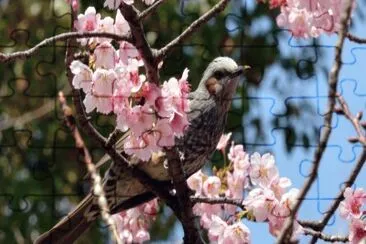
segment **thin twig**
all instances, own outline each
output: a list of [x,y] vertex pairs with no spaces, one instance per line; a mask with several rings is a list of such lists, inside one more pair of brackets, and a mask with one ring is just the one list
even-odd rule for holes
[[354,35],[350,33],[347,33],[346,37],[351,41],[359,44],[366,44],[366,38],[361,38]]
[[362,119],[358,117],[362,117],[362,112],[359,113],[359,115],[354,116],[349,109],[348,105],[343,97],[344,96],[342,96],[338,94],[337,97],[337,99],[341,106],[341,110],[343,111],[343,115],[350,121],[355,129],[358,136],[357,140],[362,144],[365,146],[366,146],[366,138],[361,125],[360,123],[360,119]]
[[117,35],[113,33],[99,32],[67,32],[69,33],[64,33],[45,39],[39,43],[35,46],[29,49],[24,51],[20,51],[8,54],[0,53],[0,63],[3,63],[13,61],[17,59],[25,59],[29,58],[35,54],[40,48],[55,44],[55,42],[59,41],[63,41],[71,39],[86,38],[97,37],[101,37],[110,38],[117,41],[125,41],[132,42],[131,35]]
[[336,101],[335,101],[337,89],[338,78],[341,66],[342,66],[341,57],[344,42],[348,28],[348,21],[351,15],[352,6],[353,0],[348,0],[347,5],[346,3],[345,11],[342,15],[341,20],[341,26],[339,34],[339,38],[336,45],[335,50],[335,57],[333,65],[329,75],[329,85],[328,98],[327,113],[324,119],[324,129],[321,135],[319,144],[315,152],[313,161],[313,165],[311,171],[310,176],[305,183],[299,193],[298,198],[295,203],[292,209],[291,213],[289,217],[286,221],[284,226],[278,238],[277,243],[285,243],[291,237],[292,233],[292,228],[295,217],[303,201],[311,186],[314,182],[317,177],[317,173],[320,163],[322,157],[326,147],[332,130],[331,127],[334,109]]
[[149,7],[139,14],[139,19],[142,20],[143,20],[154,12],[165,0],[157,0],[159,1],[155,1],[154,4]]
[[139,17],[139,12],[136,8],[131,5],[125,4],[123,1],[120,6],[120,10],[122,14],[127,21],[131,30],[132,37],[133,39],[133,43],[136,47],[140,54],[143,60],[146,71],[147,78],[149,81],[158,85],[159,84],[159,80],[158,63],[155,57],[156,56],[155,51],[151,49],[149,44],[146,39],[143,28],[142,24]]
[[123,134],[119,129],[115,129],[109,136],[106,143],[106,147],[109,147],[115,145],[120,136]]
[[230,0],[222,0],[219,2],[207,12],[200,17],[200,18],[196,20],[188,27],[177,37],[162,48],[158,51],[157,55],[157,59],[158,63],[164,59],[167,55],[168,53],[172,51],[173,47],[179,44],[180,44],[187,38],[191,35],[200,27],[205,23],[207,22],[225,9]]
[[98,204],[100,208],[102,217],[105,222],[118,243],[122,243],[119,237],[116,226],[114,222],[113,218],[111,218],[110,212],[102,185],[101,178],[97,172],[94,164],[93,164],[91,156],[88,149],[85,144],[83,140],[77,127],[76,126],[74,117],[73,117],[71,108],[67,105],[66,101],[62,92],[59,92],[59,102],[63,111],[65,121],[67,126],[71,131],[76,144],[76,148],[79,149],[83,159],[88,171],[91,176],[93,183],[93,187],[94,193],[98,198]]
[[243,204],[243,200],[239,199],[232,199],[224,197],[212,198],[202,197],[193,196],[192,195],[191,200],[193,203],[199,203],[218,204],[228,204],[237,206],[244,210],[245,209],[245,205]]
[[310,229],[318,230],[318,229],[320,225],[320,221],[316,221],[304,220],[297,220],[298,223],[303,227],[312,228]]
[[22,244],[26,243],[25,240],[25,239],[21,232],[17,226],[13,226],[15,227],[12,227],[13,233],[17,244]]
[[350,238],[343,236],[327,235],[321,232],[312,230],[313,229],[304,228],[303,231],[304,231],[304,235],[309,235],[315,237],[316,237],[323,240],[327,242],[348,242]]

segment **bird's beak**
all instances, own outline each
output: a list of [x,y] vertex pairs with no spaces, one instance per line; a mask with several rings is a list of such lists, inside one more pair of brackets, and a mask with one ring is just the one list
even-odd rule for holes
[[239,66],[236,71],[233,72],[230,76],[231,79],[237,77],[242,74],[245,73],[246,73],[247,70],[251,69],[251,67],[247,65],[243,66]]

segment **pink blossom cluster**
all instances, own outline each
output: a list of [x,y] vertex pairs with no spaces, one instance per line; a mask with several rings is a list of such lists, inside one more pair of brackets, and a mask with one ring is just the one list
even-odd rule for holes
[[350,225],[349,241],[354,244],[359,243],[363,240],[366,241],[366,192],[362,188],[358,188],[355,190],[349,187],[345,189],[343,196],[344,196],[344,200],[340,203],[340,207],[339,209],[341,217],[349,221]]
[[[96,13],[96,9],[93,7],[88,7],[84,14],[79,14],[77,20],[75,20],[74,25],[75,29],[80,32],[102,32],[113,33],[119,35],[124,35],[130,32],[130,28],[128,23],[125,19],[118,8],[115,19],[109,16],[102,18],[100,14]],[[111,41],[107,38],[97,38],[84,38],[77,40],[83,45],[89,44],[89,45],[101,43],[105,41]]]
[[117,231],[119,236],[123,243],[142,243],[150,240],[150,235],[148,230],[155,219],[159,209],[157,198],[137,207],[121,212],[112,216],[116,225]]
[[[223,169],[214,170],[214,176],[209,176],[200,171],[191,176],[187,181],[189,187],[195,191],[196,196],[212,198],[225,197],[228,199],[244,199],[242,203],[245,207],[245,210],[240,212],[236,206],[228,204],[220,204],[198,203],[194,206],[194,213],[201,217],[201,225],[208,230],[210,241],[218,243],[250,243],[250,230],[242,223],[241,218],[244,217],[258,221],[267,221],[269,224],[269,229],[272,235],[277,236],[280,232],[290,212],[298,194],[298,189],[293,188],[287,191],[287,188],[291,186],[291,182],[288,178],[280,177],[275,162],[274,157],[268,153],[263,155],[256,153],[252,155],[247,154],[244,150],[243,145],[234,145],[233,142],[227,155],[229,162]],[[302,227],[296,222],[294,226],[293,240],[302,232]],[[222,150],[223,146],[228,140],[228,136],[224,135],[218,144],[218,149]]]
[[[106,0],[104,3],[104,7],[108,7],[110,9],[117,9],[120,5],[123,2],[128,5],[132,5],[134,2],[134,0]],[[151,5],[156,0],[143,0],[144,3],[148,5]]]
[[[117,50],[107,38],[96,38],[86,39],[80,41],[93,46],[91,58],[92,64],[88,66],[77,60],[71,63],[70,68],[74,76],[72,83],[74,88],[83,90],[85,94],[84,105],[88,114],[94,110],[105,115],[112,113],[116,115],[116,128],[129,134],[124,144],[124,149],[127,154],[136,156],[144,161],[148,161],[154,152],[158,152],[164,147],[174,146],[175,137],[181,137],[188,124],[187,114],[189,107],[188,93],[190,92],[190,86],[187,80],[188,76],[188,69],[185,69],[180,79],[171,78],[160,86],[154,84],[147,81],[145,75],[140,73],[140,69],[144,64],[136,47],[125,41],[121,41]],[[93,7],[89,7],[84,14],[79,15],[75,25],[79,31],[92,31],[96,30],[121,34],[128,32],[130,28],[118,9],[115,21],[110,17],[101,20]]]
[[345,0],[269,0],[270,8],[280,7],[281,11],[276,20],[279,27],[282,27],[290,30],[295,37],[300,37],[304,38],[317,37],[324,33],[331,34],[340,30],[340,25],[341,15],[345,9]]

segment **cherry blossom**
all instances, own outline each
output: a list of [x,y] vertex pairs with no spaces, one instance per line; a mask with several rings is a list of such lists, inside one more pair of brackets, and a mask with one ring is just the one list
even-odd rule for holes
[[125,64],[129,64],[128,63],[129,58],[140,58],[139,52],[138,51],[135,46],[134,46],[128,42],[124,41],[122,41],[121,43],[120,41],[119,56],[120,60]]
[[279,203],[275,206],[275,208],[271,217],[274,218],[280,217],[282,218],[286,218],[290,216],[291,210],[297,198],[299,191],[298,189],[294,188],[293,188],[289,190],[289,191],[282,195],[282,196]]
[[100,18],[100,14],[98,14],[96,13],[96,9],[93,7],[88,7],[85,11],[85,13],[83,14],[79,14],[77,19],[74,24],[76,29],[79,31],[93,31],[97,29]]
[[155,132],[158,138],[158,143],[157,141],[158,146],[163,147],[168,147],[174,145],[174,132],[171,125],[167,119],[159,119],[156,124],[154,128],[154,132]]
[[[182,90],[181,87],[182,86],[186,87],[186,80],[184,79],[177,80],[177,79],[173,77],[163,83],[162,88],[162,97],[158,99],[158,112],[160,116],[169,118],[170,120],[174,118],[174,113],[180,114],[188,111],[189,105],[189,101],[187,98],[187,93],[189,89]],[[186,69],[185,72],[189,72]],[[184,76],[181,77],[184,78]]]
[[158,133],[151,132],[149,133],[144,133],[141,137],[137,137],[133,135],[128,136],[124,145],[124,149],[126,153],[130,155],[134,155],[143,161],[148,161],[154,152],[158,152],[162,149],[158,146],[158,141],[159,137]]
[[[276,237],[280,234],[282,230],[287,219],[288,218],[280,217],[274,217],[269,219],[269,230],[272,235]],[[293,230],[291,238],[292,243],[293,242],[295,242],[299,235],[303,233],[303,229],[299,223],[295,220],[293,223]]]
[[93,82],[91,92],[87,94],[84,100],[84,104],[86,108],[86,112],[89,113],[96,108],[97,112],[104,113],[102,114],[107,114],[113,111],[113,87],[116,80],[116,73],[112,70],[98,69],[93,73],[92,82]]
[[[291,186],[291,181],[285,177],[280,177],[276,167],[274,157],[268,153],[263,155],[254,152],[251,156],[244,151],[243,145],[236,145],[232,143],[228,154],[229,164],[220,170],[214,169],[214,176],[209,176],[200,171],[190,177],[187,181],[189,187],[195,191],[195,195],[213,199],[223,195],[230,199],[245,199],[241,202],[245,207],[245,211],[241,213],[236,205],[228,204],[219,204],[197,203],[193,209],[193,213],[201,217],[200,222],[203,227],[208,230],[208,235],[211,242],[218,243],[250,243],[250,232],[241,220],[237,216],[244,216],[251,220],[255,219],[256,222],[268,222],[271,235],[277,236],[280,232],[297,198],[298,193],[298,189],[293,188],[288,191],[285,190]],[[302,228],[295,220],[294,231],[292,237],[293,241],[302,233]]]
[[366,223],[365,219],[355,219],[351,221],[349,239],[350,243],[354,244],[358,244],[361,243],[366,240]]
[[70,65],[70,69],[74,76],[72,81],[72,85],[77,89],[82,89],[86,93],[90,92],[92,85],[92,78],[93,74],[91,69],[89,67],[77,60],[74,60]]
[[116,14],[114,27],[115,33],[119,35],[124,35],[129,33],[130,29],[128,22],[125,19],[121,13],[119,9],[118,9]]
[[243,193],[243,190],[247,187],[249,186],[249,181],[246,172],[243,172],[235,170],[231,173],[232,172],[228,172],[226,173],[227,179],[227,183],[229,191],[225,194],[233,198],[241,198]]
[[[100,20],[98,23],[97,31],[99,32],[114,33],[114,28],[115,30],[114,23],[114,19],[108,16]],[[109,41],[112,39],[102,37],[98,37],[97,39],[96,37],[97,42],[101,43],[105,41]]]
[[[88,7],[85,12],[84,14],[79,14],[77,20],[75,20],[74,25],[76,30],[80,32],[89,32],[96,31],[98,27],[100,20],[101,17],[99,13],[97,15],[96,10],[94,7]],[[88,43],[88,40],[94,40],[94,38],[89,39],[87,38],[81,38],[77,40],[84,46]]]
[[125,114],[124,115],[126,122],[127,126],[131,129],[132,133],[136,136],[140,136],[141,135],[145,132],[151,129],[154,121],[154,117],[152,109],[151,110],[148,106],[144,106],[138,105],[128,109],[127,109]]
[[208,230],[208,235],[211,242],[217,242],[219,238],[223,236],[224,232],[228,225],[225,221],[222,220],[219,216],[213,215],[211,224]]
[[146,79],[145,75],[141,74],[139,74],[138,70],[141,65],[139,61],[136,59],[129,59],[128,64],[126,69],[127,73],[127,77],[126,77],[129,81],[129,88],[133,94],[140,90],[141,87],[143,83]]
[[248,168],[249,166],[249,158],[247,154],[244,151],[243,145],[234,145],[234,143],[232,143],[228,155],[228,159],[234,163],[235,167],[242,168]]
[[[116,117],[116,127],[122,131],[130,133],[125,142],[124,148],[127,154],[134,154],[143,161],[149,160],[152,153],[161,151],[165,147],[173,146],[175,142],[175,137],[181,137],[189,124],[187,113],[189,109],[188,93],[190,92],[190,86],[187,80],[189,69],[184,69],[182,75],[179,79],[172,77],[159,86],[148,82],[141,70],[144,63],[136,47],[130,43],[124,41],[120,42],[117,51],[108,38],[90,38],[81,40],[85,46],[89,41],[93,53],[93,57],[89,66],[78,61],[71,62],[70,69],[74,75],[73,82],[74,89],[82,89],[85,93],[84,103],[87,114],[95,111],[105,114],[114,113]],[[79,31],[95,31],[122,34],[128,33],[130,27],[118,9],[115,19],[108,17],[101,19],[100,15],[96,13],[95,8],[89,7],[84,14],[80,15],[75,25]],[[108,6],[115,2],[105,1]],[[116,4],[122,3],[116,0]]]
[[208,196],[215,196],[219,194],[219,192],[221,185],[221,181],[218,177],[214,176],[209,176],[204,182],[203,186],[203,190],[207,197]]
[[196,192],[196,195],[200,195],[202,190],[203,184],[203,180],[202,178],[203,174],[201,170],[197,171],[197,172],[187,179],[187,183],[189,187],[190,188]]
[[170,122],[175,135],[178,137],[180,137],[184,135],[184,132],[187,127],[189,124],[188,118],[186,113],[174,113],[173,117]]
[[234,243],[235,244],[250,243],[250,232],[247,226],[246,226],[241,222],[237,222],[231,225],[229,225],[219,217],[215,215],[213,215],[211,224],[208,230],[208,235],[211,242],[211,243],[230,244]]
[[256,188],[249,192],[248,196],[243,202],[243,204],[247,207],[248,211],[252,212],[257,222],[258,221],[264,221],[272,214],[272,210],[277,203],[278,200],[274,196],[273,192],[268,189],[264,188]]
[[291,186],[291,180],[286,177],[282,177],[276,176],[272,181],[270,184],[269,189],[271,189],[274,193],[276,197],[276,198],[280,199],[283,194],[285,193],[287,188]]
[[117,232],[118,230],[121,240],[125,243],[142,243],[150,240],[150,235],[148,229],[158,212],[158,205],[157,198],[134,208],[112,215],[113,220],[116,224]]
[[145,102],[156,109],[155,104],[155,103],[157,99],[160,95],[161,94],[161,90],[153,83],[145,82],[142,87],[141,90],[141,96],[145,98]]
[[216,147],[217,150],[225,150],[225,149],[230,138],[232,134],[233,133],[227,133],[229,134],[224,134],[221,136],[219,141]]
[[[322,33],[331,34],[339,31],[341,15],[344,9],[344,1],[340,0],[310,0],[312,1],[304,0],[269,0],[270,8],[280,7],[281,12],[276,20],[278,26],[289,29],[294,36],[304,38],[317,37]],[[354,2],[353,9],[356,7]]]
[[113,46],[108,41],[104,41],[104,42],[97,46],[95,50],[94,49],[95,60],[95,64],[96,68],[114,69],[117,57],[116,52]]
[[262,156],[259,155],[259,153],[255,153],[251,156],[250,173],[250,177],[253,184],[258,185],[265,187],[269,186],[275,177],[278,177],[278,172],[273,156],[267,153]]
[[223,235],[220,239],[219,237],[219,243],[228,244],[239,244],[250,243],[250,232],[247,226],[245,225],[241,222],[236,222],[236,223],[225,228]]
[[339,207],[341,217],[347,219],[360,218],[362,214],[361,208],[366,202],[366,193],[362,188],[358,188],[354,190],[348,186],[345,190],[343,195],[345,199],[340,203],[340,209]]

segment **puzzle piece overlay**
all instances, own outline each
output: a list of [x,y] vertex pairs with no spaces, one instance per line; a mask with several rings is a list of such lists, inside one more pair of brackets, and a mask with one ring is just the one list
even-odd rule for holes
[[[255,4],[248,1],[232,1],[237,8],[230,8],[228,14],[217,17],[216,28],[222,30],[222,35],[214,35],[210,25],[205,26],[192,38],[179,47],[163,64],[162,77],[178,76],[187,65],[191,70],[189,78],[195,88],[205,66],[216,56],[227,55],[253,67],[253,71],[242,83],[232,103],[227,130],[236,133],[233,138],[237,144],[243,143],[247,152],[273,153],[281,175],[291,179],[295,187],[300,188],[308,175],[318,138],[323,128],[323,122],[327,99],[327,76],[334,58],[334,46],[337,39],[335,35],[321,37],[317,45],[312,39],[300,40],[293,38],[287,30],[278,29],[271,33],[271,20],[260,18],[249,24],[247,16],[254,17]],[[29,242],[67,213],[72,207],[88,190],[89,182],[82,179],[86,171],[69,131],[63,124],[62,115],[57,100],[57,92],[63,90],[71,103],[70,88],[65,77],[64,57],[65,45],[62,41],[44,48],[33,58],[3,65],[0,69],[1,84],[0,91],[0,171],[2,176],[0,182],[0,207],[2,214],[0,225],[0,241],[19,239],[18,233],[26,233],[24,239]],[[300,219],[319,219],[332,201],[354,165],[361,150],[361,144],[350,144],[346,139],[356,134],[350,122],[340,115],[334,115],[332,126],[333,130],[319,170],[316,182],[311,189],[300,212]],[[4,21],[7,25],[0,25],[0,33],[4,33],[0,41],[0,51],[6,53],[30,48],[45,38],[68,30],[70,15],[63,1],[55,0],[48,3],[36,1],[28,6],[26,1],[20,1],[24,9],[17,8],[15,3],[7,3]],[[365,111],[366,88],[362,70],[366,63],[365,47],[346,41],[342,57],[343,64],[337,89],[348,102],[352,112]],[[170,40],[180,32],[167,34],[159,31],[170,24],[182,26],[177,30],[181,31],[199,16],[192,2],[181,1],[179,10],[170,21],[154,16],[159,24],[148,24],[144,29],[151,35],[161,35],[163,40]],[[268,228],[266,224],[246,223],[251,230],[253,243],[273,243],[273,237],[263,237]],[[347,225],[336,213],[326,229],[326,233],[347,234]],[[112,120],[107,116],[92,114],[92,118],[96,128],[105,134],[113,129]],[[179,227],[174,227],[166,238],[170,243],[182,237]],[[25,113],[38,109],[47,103],[36,119],[26,122]],[[92,142],[88,142],[93,158],[98,159],[104,152]],[[363,36],[360,17],[354,16],[355,26],[353,31],[356,35]],[[365,187],[366,172],[364,168],[356,182],[356,186]],[[306,243],[310,238],[302,237],[301,242]],[[214,157],[213,162],[220,161],[220,158]],[[101,223],[97,228],[106,229]],[[162,44],[151,42],[152,46]]]

